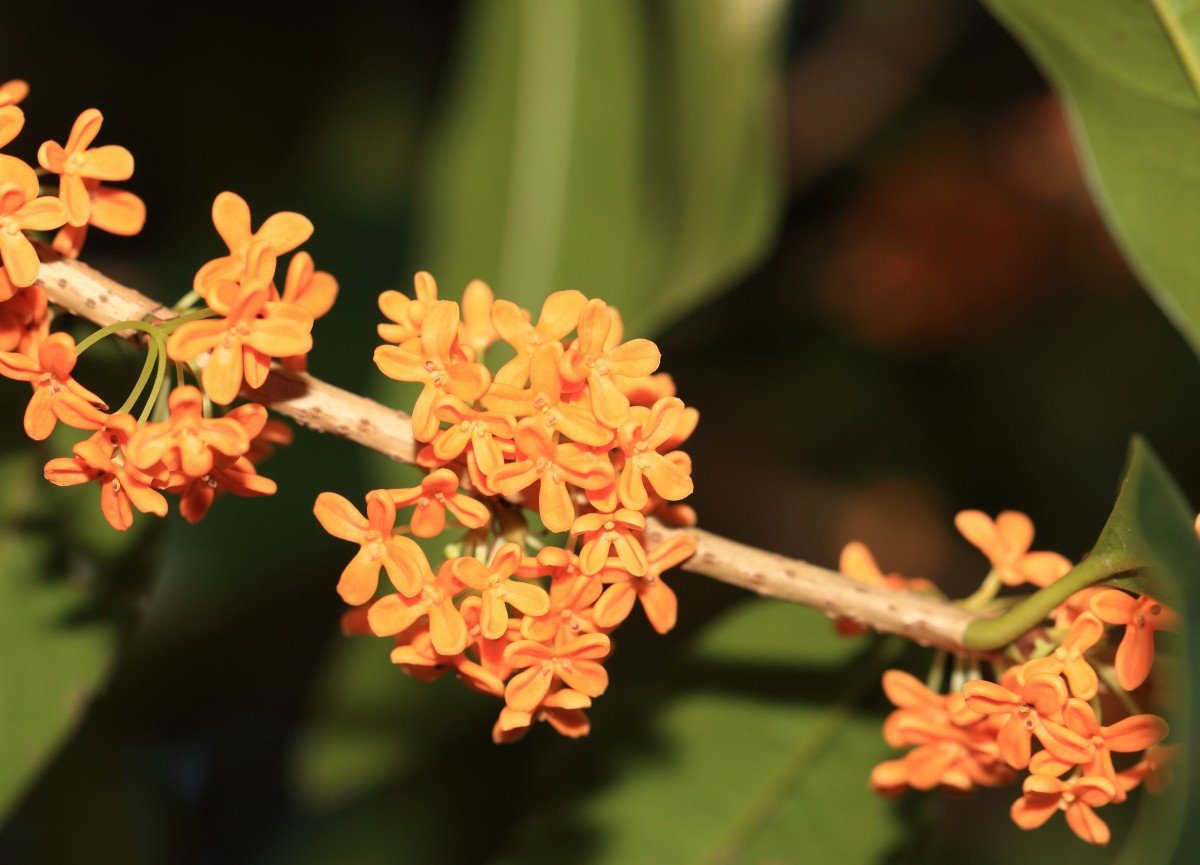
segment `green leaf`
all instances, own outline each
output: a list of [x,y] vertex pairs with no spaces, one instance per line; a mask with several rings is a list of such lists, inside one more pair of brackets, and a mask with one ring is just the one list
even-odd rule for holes
[[1200,8],[1186,0],[983,0],[993,13],[1009,28],[1047,74],[1069,110],[1077,144],[1097,201],[1125,254],[1161,308],[1200,354],[1200,259],[1194,253],[1195,239],[1200,233],[1200,71]]
[[[93,544],[95,519],[72,519],[71,491],[57,490],[42,480],[37,451],[27,442],[18,450],[0,456],[0,739],[0,819],[5,818],[67,736],[74,730],[109,669],[119,636],[104,594],[103,565],[118,556],[123,540],[106,526],[99,557]],[[96,511],[95,489],[88,489],[88,505]]]
[[[678,669],[660,668],[643,686],[641,711],[622,707],[617,714],[596,713],[596,725],[614,725],[625,746],[563,765],[547,804],[527,816],[515,849],[502,861],[516,863],[556,862],[570,849],[572,862],[633,864],[643,863],[878,862],[905,840],[907,830],[893,804],[870,794],[866,783],[873,764],[892,755],[881,740],[881,711],[876,711],[882,666],[896,655],[900,645],[891,641],[869,644],[835,638],[826,617],[809,610],[771,601],[753,601],[736,608],[703,635],[695,649]],[[614,688],[629,688],[631,683],[616,681]]]
[[518,0],[481,0],[470,9],[448,107],[436,130],[419,223],[426,227],[424,262],[451,297],[476,276],[490,282],[498,294],[535,309],[550,291],[572,287],[605,299],[621,309],[632,333],[656,330],[736,276],[764,252],[781,209],[780,159],[776,133],[780,19],[785,5],[777,0],[748,4],[731,0]]

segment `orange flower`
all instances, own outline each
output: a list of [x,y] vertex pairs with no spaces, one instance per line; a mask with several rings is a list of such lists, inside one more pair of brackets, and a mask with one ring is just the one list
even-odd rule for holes
[[48,326],[47,299],[43,290],[37,284],[18,289],[8,280],[6,272],[0,267],[0,338],[0,352],[16,351],[25,354],[35,354],[34,345],[44,340]]
[[1045,675],[1030,676],[1016,692],[996,683],[976,680],[966,683],[963,691],[968,708],[983,715],[1009,715],[997,738],[1004,760],[1015,769],[1023,769],[1029,764],[1031,753],[1031,737],[1036,736],[1043,746],[1057,758],[1075,763],[1084,763],[1091,754],[1088,741],[1077,733],[1055,720],[1060,714],[1067,700],[1067,689],[1061,677]]
[[25,99],[29,92],[28,84],[24,81],[19,79],[14,79],[0,84],[0,106],[4,106],[17,105]]
[[559,578],[550,585],[550,609],[542,616],[526,616],[521,619],[521,634],[524,638],[544,643],[551,643],[596,631],[592,608],[601,592],[601,582],[594,577],[578,574],[572,578]]
[[539,513],[546,527],[555,533],[569,531],[575,519],[575,508],[567,488],[568,484],[584,489],[600,489],[612,483],[612,469],[610,464],[597,462],[589,458],[584,446],[574,443],[556,443],[543,425],[533,418],[526,418],[516,426],[515,441],[519,459],[502,466],[489,476],[491,485],[503,495],[512,495],[535,483],[539,484]]
[[416,504],[410,524],[411,532],[418,537],[435,537],[444,530],[447,509],[465,526],[478,529],[491,521],[491,510],[483,503],[459,491],[459,477],[450,469],[438,469],[425,477],[417,487],[388,490],[396,509]]
[[125,532],[132,524],[132,509],[165,517],[168,503],[160,492],[152,488],[154,478],[126,463],[121,452],[137,428],[137,423],[128,413],[104,417],[96,432],[89,439],[74,445],[74,457],[53,459],[46,464],[44,473],[47,480],[58,486],[71,486],[93,482],[100,484],[102,514],[114,529]]
[[912,675],[899,670],[888,670],[883,677],[884,692],[897,708],[884,723],[884,739],[893,747],[916,746],[904,757],[879,764],[871,774],[871,787],[884,795],[895,795],[907,787],[925,790],[940,786],[965,792],[977,786],[996,786],[1007,781],[1012,774],[999,758],[999,748],[996,743],[996,727],[992,720],[968,709],[961,694],[942,695],[934,693]]
[[511,448],[511,443],[515,430],[513,418],[497,413],[477,410],[454,398],[446,396],[435,411],[438,420],[450,423],[449,427],[437,433],[432,442],[434,453],[438,459],[449,461],[458,458],[469,445],[480,470],[486,475],[492,475],[504,462],[504,444]]
[[[316,270],[311,256],[303,251],[295,254],[290,261],[282,294],[279,299],[283,302],[296,305],[305,310],[315,319],[321,318],[330,310],[336,299],[339,284],[330,273]],[[306,355],[298,355],[282,358],[283,364],[290,369],[304,372],[307,368]]]
[[452,562],[444,563],[435,577],[426,560],[422,557],[416,561],[422,582],[420,592],[410,597],[398,594],[388,595],[374,602],[368,610],[368,621],[373,633],[379,636],[392,636],[406,630],[423,617],[427,617],[432,647],[438,654],[450,656],[457,655],[466,649],[469,639],[467,623],[454,604],[454,597],[463,586],[452,574]]
[[1117,774],[1117,781],[1119,789],[1126,794],[1134,789],[1143,782],[1147,791],[1156,795],[1162,793],[1173,780],[1172,764],[1178,760],[1178,745],[1157,745],[1148,749],[1139,762],[1133,766]]
[[181,386],[172,391],[169,398],[170,419],[164,423],[147,425],[131,438],[127,452],[132,463],[145,471],[160,463],[168,470],[193,479],[207,475],[213,469],[215,452],[233,458],[246,454],[251,441],[244,427],[236,421],[226,418],[214,419],[203,417],[203,399],[199,390],[191,386]]
[[517,711],[506,705],[502,710],[493,728],[493,741],[497,744],[507,744],[521,739],[535,720],[547,722],[559,733],[570,738],[579,738],[590,733],[590,723],[584,711],[593,704],[589,696],[568,688],[561,688],[547,695],[532,712]]
[[1067,635],[1050,656],[1027,661],[1021,668],[1018,681],[1023,682],[1035,675],[1064,675],[1073,695],[1083,700],[1089,700],[1096,695],[1098,688],[1097,674],[1085,657],[1086,653],[1104,637],[1104,624],[1091,613],[1084,613],[1076,619]]
[[227,492],[239,497],[261,497],[275,494],[277,486],[273,480],[259,475],[252,461],[243,455],[231,461],[224,459],[218,460],[211,471],[204,476],[189,480],[181,486],[172,486],[171,491],[180,494],[180,513],[191,525],[199,522],[207,513],[219,492]]
[[693,535],[675,534],[649,551],[646,573],[642,577],[634,576],[622,567],[615,567],[612,559],[600,572],[601,580],[609,585],[594,606],[595,622],[602,628],[615,627],[626,619],[631,612],[635,599],[639,600],[649,622],[658,633],[665,634],[675,626],[677,614],[677,599],[675,594],[662,578],[664,573],[685,561],[695,553],[697,543]]
[[79,226],[68,224],[59,230],[52,243],[52,247],[61,254],[76,259],[81,252],[90,226],[111,234],[128,237],[140,233],[146,221],[146,206],[138,196],[128,191],[104,187],[99,180],[85,179],[83,183],[90,201],[87,223]]
[[488,566],[471,556],[453,561],[453,574],[465,585],[480,592],[482,604],[481,617],[481,633],[485,639],[497,639],[505,634],[509,623],[508,605],[527,615],[542,616],[550,609],[550,599],[544,589],[534,584],[521,582],[511,578],[521,563],[521,551],[518,545],[510,543],[499,547]]
[[[842,551],[839,562],[839,571],[844,575],[857,581],[898,591],[934,591],[937,587],[931,582],[921,578],[907,578],[897,573],[884,573],[867,546],[860,542],[854,541],[846,544]],[[846,618],[839,618],[834,621],[837,632],[843,636],[851,637],[866,633],[868,629]]]
[[482,396],[487,389],[490,378],[486,368],[479,364],[468,361],[456,347],[459,319],[458,305],[449,301],[436,301],[427,311],[421,329],[419,348],[407,342],[405,346],[379,346],[374,353],[375,363],[384,374],[396,380],[420,383],[425,385],[412,411],[413,435],[420,441],[429,442],[437,433],[439,423],[434,411],[447,394],[469,403]]
[[553,292],[545,299],[537,326],[530,324],[528,313],[506,299],[493,303],[491,314],[493,324],[500,337],[516,351],[516,355],[498,371],[495,378],[497,382],[521,388],[529,377],[531,360],[535,352],[545,345],[559,342],[575,329],[587,300],[580,292],[573,290]]
[[646,505],[648,498],[645,481],[664,499],[672,502],[684,498],[694,492],[691,478],[659,451],[672,436],[682,420],[685,409],[684,403],[676,397],[665,397],[656,402],[650,410],[633,409],[633,418],[621,425],[618,431],[618,442],[626,457],[619,479],[619,492],[622,504],[628,508],[641,509]]
[[494,639],[488,639],[483,635],[482,620],[483,601],[479,596],[471,595],[462,600],[458,609],[466,622],[470,641],[469,648],[477,654],[479,667],[486,675],[473,668],[467,670],[469,677],[468,684],[476,689],[503,698],[504,686],[503,681],[511,675],[512,669],[504,659],[504,652],[508,645],[521,638],[522,619],[510,619],[509,626],[505,633]]
[[225,405],[233,401],[245,383],[254,389],[265,383],[272,358],[303,354],[311,349],[313,319],[308,311],[294,304],[269,301],[269,284],[275,270],[275,256],[268,244],[259,241],[249,252],[246,279],[240,287],[228,280],[211,285],[210,306],[227,317],[187,322],[172,333],[167,342],[167,353],[173,360],[187,362],[197,359],[205,352],[211,352],[200,377],[205,391],[214,402]]
[[985,554],[1005,585],[1016,586],[1028,583],[1042,587],[1054,582],[1071,570],[1071,563],[1064,557],[1054,552],[1028,552],[1034,537],[1034,527],[1028,516],[1016,511],[1002,511],[994,521],[981,511],[965,510],[956,515],[955,524],[962,535]]
[[134,172],[134,160],[132,154],[124,147],[112,144],[92,149],[91,145],[99,133],[103,122],[102,113],[95,108],[85,110],[75,121],[65,147],[53,141],[44,142],[38,152],[38,162],[46,171],[60,176],[59,197],[66,207],[68,223],[76,228],[88,224],[92,199],[84,182],[88,180],[99,182],[128,180]]
[[[24,125],[24,114],[22,110],[12,105],[2,105],[0,109],[0,148],[6,146],[19,135]],[[15,158],[0,154],[0,162],[11,160],[15,162],[20,161]]]
[[615,551],[620,564],[630,574],[637,577],[645,576],[649,566],[648,558],[642,542],[635,534],[645,531],[645,517],[637,511],[623,508],[611,514],[601,513],[586,514],[578,518],[571,527],[571,535],[581,535],[585,540],[579,556],[584,574],[598,574],[607,563],[610,553]]
[[1010,817],[1021,829],[1030,830],[1042,826],[1059,810],[1064,811],[1068,825],[1077,836],[1091,844],[1106,845],[1110,838],[1109,828],[1092,810],[1112,802],[1117,792],[1112,783],[1104,778],[1086,776],[1065,781],[1045,775],[1031,775],[1025,779],[1023,787],[1024,795],[1013,804]]
[[1102,726],[1090,704],[1079,698],[1071,698],[1064,707],[1063,718],[1065,724],[1091,744],[1091,754],[1087,760],[1074,762],[1060,759],[1049,751],[1041,752],[1032,758],[1029,769],[1036,774],[1059,776],[1081,764],[1085,775],[1105,778],[1114,785],[1116,792],[1112,800],[1118,802],[1126,800],[1125,790],[1121,787],[1112,759],[1112,753],[1137,753],[1158,744],[1168,735],[1169,728],[1162,718],[1149,714],[1129,716],[1112,725]]
[[361,546],[360,550],[344,570],[337,588],[340,596],[349,604],[357,606],[370,600],[377,592],[380,567],[385,570],[389,578],[400,593],[409,597],[417,596],[422,590],[428,564],[422,549],[409,538],[393,534],[396,508],[386,490],[377,490],[367,494],[367,518],[363,516],[350,502],[340,495],[327,492],[319,495],[314,506],[314,514],[328,533]]
[[[284,447],[289,446],[293,443],[294,435],[292,428],[282,421],[275,419],[267,419],[261,430],[252,435],[251,445],[245,457],[255,464],[260,463],[273,456],[276,447]],[[236,413],[238,409],[226,414],[229,416]]]
[[426,314],[438,300],[438,289],[434,276],[423,271],[414,275],[414,299],[398,291],[391,290],[381,293],[378,299],[379,310],[393,323],[377,325],[378,336],[385,341],[401,346],[413,352],[419,351],[419,340]]
[[528,373],[531,383],[529,389],[498,382],[491,387],[483,398],[483,402],[489,409],[513,416],[537,418],[550,432],[559,432],[577,443],[598,447],[611,445],[613,434],[596,422],[582,405],[566,401],[563,394],[563,382],[559,373],[558,360],[563,351],[559,343],[548,343],[537,348],[528,362]]
[[592,300],[586,304],[579,316],[577,340],[560,364],[564,378],[572,383],[587,380],[592,411],[597,421],[615,430],[628,418],[630,406],[629,400],[616,384],[615,376],[634,378],[649,375],[657,369],[661,356],[657,346],[649,340],[637,339],[611,347],[607,343],[612,324],[607,305],[602,300]]
[[494,297],[492,290],[482,281],[477,279],[471,281],[465,288],[462,299],[462,321],[460,325],[459,340],[462,345],[474,352],[474,359],[480,359],[486,351],[499,337],[492,321],[492,312]]
[[1115,658],[1115,668],[1119,685],[1130,692],[1143,684],[1148,676],[1154,661],[1154,631],[1159,630],[1174,630],[1177,626],[1175,613],[1164,605],[1147,596],[1135,597],[1115,589],[1107,589],[1093,596],[1090,603],[1091,611],[1102,621],[1115,625],[1124,625],[1126,629]]
[[36,251],[24,232],[28,230],[45,231],[56,229],[63,225],[67,218],[66,208],[59,199],[48,196],[38,197],[39,185],[36,172],[19,160],[4,157],[0,162],[0,257],[13,285],[20,287],[30,286],[36,279],[39,269],[39,260]]
[[546,697],[555,681],[561,681],[568,687],[589,697],[598,697],[607,689],[608,674],[598,661],[609,654],[611,647],[610,639],[604,634],[594,633],[581,635],[568,641],[552,646],[530,640],[521,640],[513,643],[505,650],[505,659],[513,668],[522,670],[509,680],[505,690],[505,702],[514,711],[533,713]]
[[0,352],[0,375],[17,380],[31,382],[34,390],[24,416],[24,430],[30,438],[37,441],[45,440],[53,433],[58,420],[76,428],[96,428],[104,422],[103,401],[70,377],[76,363],[75,342],[68,333],[60,332],[48,336],[37,349],[35,358],[15,352]]
[[311,237],[313,230],[312,223],[302,215],[292,212],[280,212],[269,217],[255,233],[251,228],[251,214],[247,202],[233,192],[222,192],[214,200],[212,215],[214,226],[229,250],[229,255],[209,261],[197,272],[194,282],[195,293],[207,298],[209,288],[220,280],[236,280],[245,267],[249,251],[256,243],[266,242],[274,256],[283,255],[297,248]]

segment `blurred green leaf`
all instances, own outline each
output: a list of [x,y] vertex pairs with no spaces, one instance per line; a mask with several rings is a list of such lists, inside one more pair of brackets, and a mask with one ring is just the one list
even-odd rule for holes
[[1192,253],[1200,224],[1200,82],[1200,16],[1188,0],[1056,0],[985,0],[985,4],[1017,37],[1049,76],[1072,116],[1076,143],[1101,209],[1125,253],[1156,301],[1196,351],[1200,350],[1200,260]]
[[[908,829],[893,804],[871,795],[866,784],[872,766],[890,755],[881,737],[881,712],[876,711],[882,666],[897,654],[897,642],[879,642],[864,651],[862,642],[836,639],[824,615],[771,600],[742,604],[705,633],[681,669],[657,671],[645,727],[619,731],[629,740],[624,750],[606,754],[600,772],[593,774],[586,763],[559,774],[573,786],[554,790],[545,807],[528,815],[515,848],[504,862],[558,862],[568,849],[571,861],[595,863],[726,863],[877,862],[906,841]],[[639,714],[626,711],[601,723],[616,724]]]
[[779,0],[746,3],[735,0],[519,0],[479,0],[468,15],[449,105],[436,131],[424,193],[425,261],[452,297],[472,278],[486,279],[500,295],[535,309],[550,291],[574,287],[619,306],[632,332],[649,332],[661,327],[731,280],[764,253],[780,210],[782,189],[777,127],[780,23],[785,4]]
[[1166,468],[1143,439],[1133,439],[1120,494],[1093,555],[1127,555],[1145,564],[1144,570],[1124,587],[1137,591],[1148,588],[1181,611],[1185,630],[1184,651],[1179,670],[1169,679],[1171,738],[1191,751],[1176,764],[1174,785],[1161,797],[1144,796],[1135,825],[1122,851],[1122,863],[1190,862],[1200,835],[1196,822],[1185,818],[1200,804],[1200,780],[1194,771],[1196,718],[1200,718],[1200,691],[1194,684],[1194,671],[1200,668],[1200,635],[1194,625],[1200,615],[1200,543],[1193,526],[1195,513]]
[[71,493],[54,489],[42,480],[38,454],[28,442],[19,450],[8,452],[0,459],[0,645],[0,816],[6,816],[66,737],[73,731],[108,671],[118,640],[118,628],[104,604],[103,564],[119,553],[120,545],[110,528],[99,552],[80,543],[100,536],[93,531],[98,518],[82,517],[61,500]]

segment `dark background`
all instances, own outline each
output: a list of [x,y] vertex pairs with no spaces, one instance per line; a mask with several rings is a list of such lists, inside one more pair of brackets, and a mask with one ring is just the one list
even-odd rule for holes
[[[782,215],[765,256],[709,301],[655,334],[684,399],[703,412],[691,446],[702,526],[728,536],[831,566],[846,540],[866,540],[885,567],[938,580],[952,594],[968,593],[979,564],[951,528],[955,510],[1019,508],[1035,517],[1039,546],[1077,556],[1089,547],[1110,506],[1129,435],[1144,433],[1193,499],[1200,497],[1199,404],[1200,366],[1124,267],[1088,199],[1054,98],[1013,41],[976,6],[926,0],[897,18],[881,4],[804,3],[791,9],[778,73]],[[23,144],[64,136],[77,111],[96,105],[106,113],[104,141],[128,145],[138,160],[131,187],[149,206],[147,230],[135,241],[92,235],[84,259],[147,294],[172,301],[189,288],[194,268],[221,251],[207,216],[214,194],[232,188],[250,200],[256,221],[277,210],[298,209],[318,226],[308,250],[343,286],[335,311],[317,325],[314,373],[360,393],[379,387],[371,362],[376,295],[424,267],[420,183],[461,46],[463,3],[358,4],[316,9],[178,7],[173,24],[111,15],[55,33],[44,9],[6,8],[0,78],[23,77],[32,85]],[[378,463],[347,443],[299,431],[295,445],[264,468],[282,490],[269,501],[226,499],[195,529],[173,516],[138,549],[154,576],[140,592],[117,581],[104,614],[140,621],[107,688],[0,835],[2,862],[260,862],[308,836],[328,803],[336,832],[357,832],[350,799],[297,778],[294,763],[326,701],[355,683],[338,679],[345,650],[333,587],[346,550],[322,534],[310,515],[314,495],[329,488],[352,497],[387,483]],[[455,745],[453,765],[429,765],[428,820],[446,823],[443,846],[426,850],[398,822],[392,861],[483,861],[503,854],[516,831],[482,779],[570,760],[601,775],[608,752],[638,733],[638,720],[598,705],[593,739],[569,746],[541,734],[514,751],[486,741],[494,708],[442,684],[418,691],[405,682],[395,735]],[[662,662],[742,594],[696,577],[679,575],[680,629],[659,639],[638,619],[623,629],[612,681],[635,691],[639,670]],[[963,842],[955,826],[983,819],[1005,838],[1008,795],[946,805],[922,855]],[[5,382],[7,426],[16,425],[22,388]],[[362,688],[401,686],[400,674],[385,668]],[[472,812],[472,832],[454,828],[446,809]],[[54,492],[91,506],[92,489]],[[558,795],[540,787],[527,808]],[[374,785],[390,790],[385,759]],[[366,719],[386,731],[391,717]]]

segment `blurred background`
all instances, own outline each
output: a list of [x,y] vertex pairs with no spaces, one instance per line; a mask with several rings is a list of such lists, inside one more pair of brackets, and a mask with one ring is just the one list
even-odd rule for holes
[[[977,5],[959,0],[811,0],[484,0],[295,8],[186,6],[171,30],[113,13],[43,39],[16,38],[46,22],[31,4],[6,9],[0,77],[30,81],[26,132],[9,150],[28,158],[43,139],[63,140],[77,112],[95,105],[106,114],[103,142],[129,146],[150,222],[134,241],[92,234],[83,259],[146,293],[171,303],[190,287],[193,270],[222,250],[208,218],[214,194],[230,188],[249,200],[257,222],[275,210],[300,210],[317,225],[309,250],[342,284],[338,305],[317,326],[311,371],[331,382],[408,407],[371,365],[377,294],[428,268],[451,297],[472,277],[535,309],[548,291],[574,287],[620,306],[631,332],[655,337],[683,398],[703,413],[692,443],[701,525],[718,533],[831,566],[849,539],[867,541],[885,568],[936,580],[952,595],[971,590],[985,566],[951,528],[957,509],[1023,509],[1036,520],[1039,547],[1077,556],[1090,547],[1110,508],[1129,435],[1144,433],[1195,502],[1200,496],[1200,402],[1200,365],[1124,267],[1088,197],[1057,102],[1021,50]],[[884,803],[867,793],[869,767],[889,754],[880,737],[879,663],[928,664],[928,655],[882,642],[837,640],[822,617],[680,573],[681,626],[658,638],[637,614],[620,632],[609,693],[595,705],[592,736],[572,743],[539,728],[517,746],[493,747],[488,736],[498,704],[446,680],[422,686],[389,665],[384,642],[341,637],[335,583],[347,550],[318,529],[310,505],[322,489],[352,497],[403,481],[403,471],[347,443],[305,432],[263,469],[281,485],[272,500],[222,499],[200,526],[142,518],[129,539],[101,525],[93,489],[58,490],[29,480],[66,442],[35,455],[17,438],[24,386],[2,381],[6,497],[3,543],[0,722],[0,863],[686,863],[1107,861],[1117,854],[1073,842],[1061,822],[1028,837],[1007,822],[1012,790],[962,800],[920,795]],[[1108,808],[1119,840],[1136,807]]]

